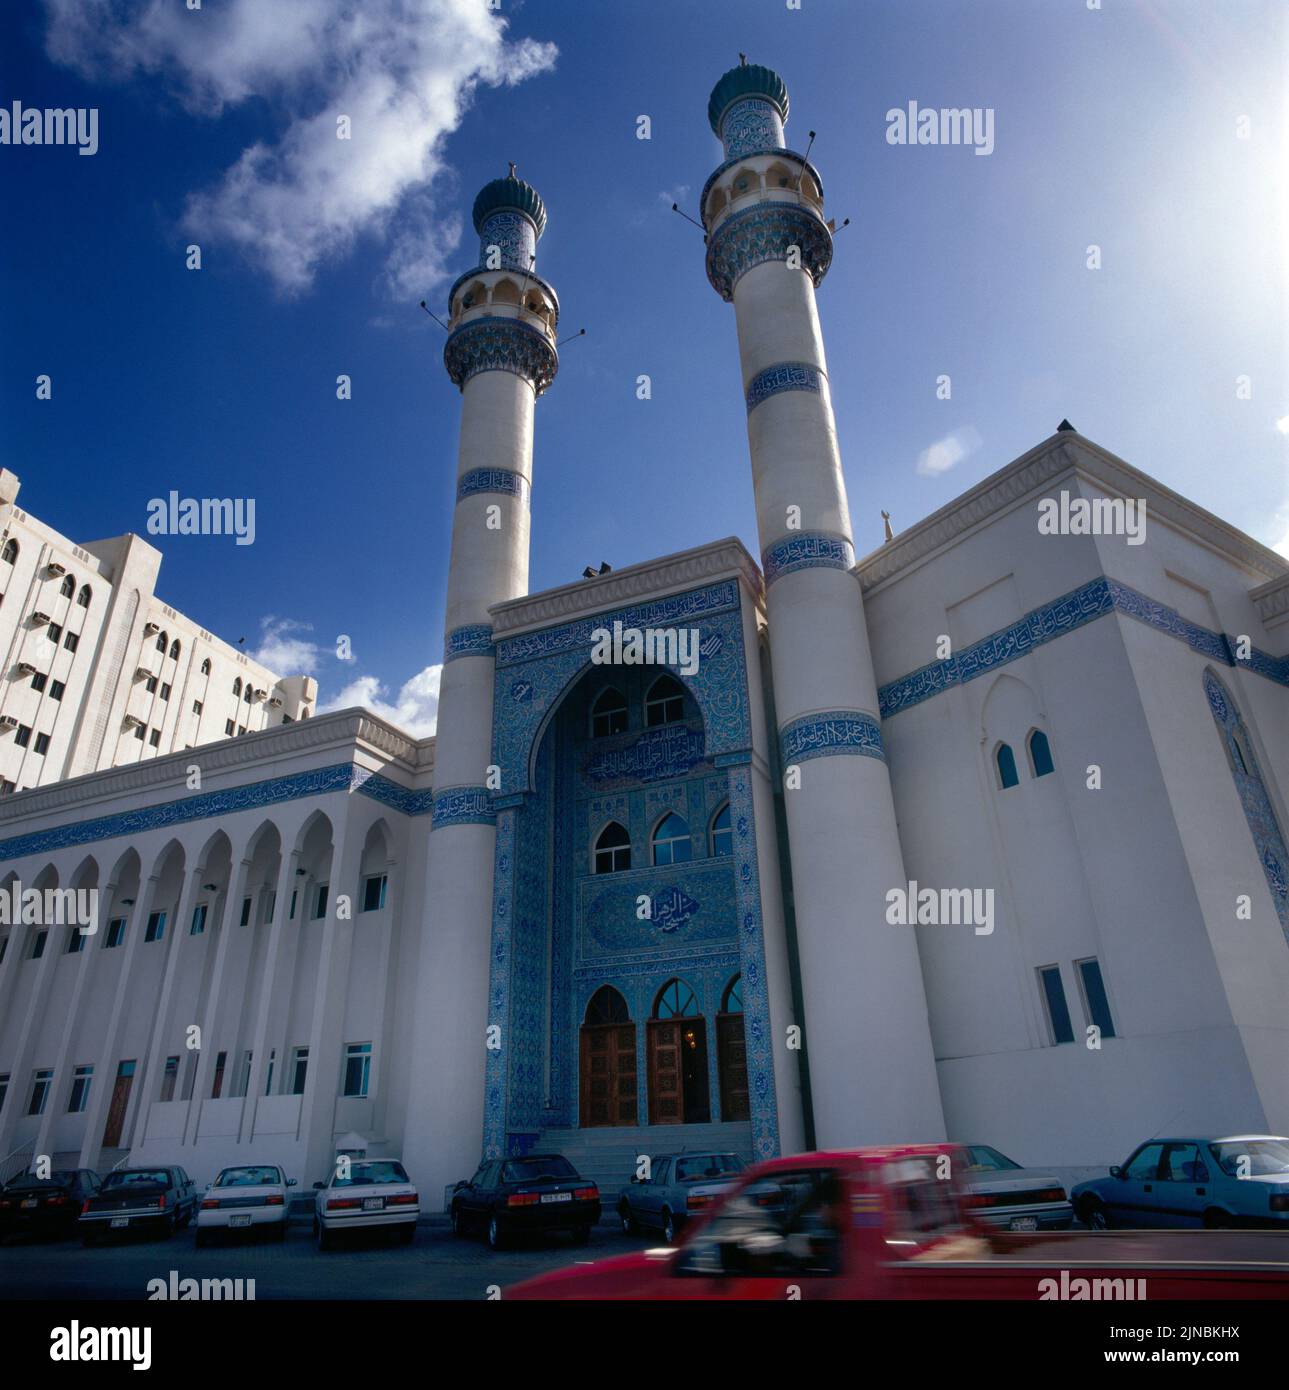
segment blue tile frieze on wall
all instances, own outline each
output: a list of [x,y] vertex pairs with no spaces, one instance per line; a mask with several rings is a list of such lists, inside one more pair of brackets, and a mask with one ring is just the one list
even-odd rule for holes
[[494,705],[493,761],[501,770],[500,797],[530,789],[530,758],[537,735],[567,689],[591,665],[592,633],[619,620],[625,628],[698,627],[700,648],[711,653],[700,658],[696,675],[688,676],[674,667],[669,668],[694,695],[704,720],[706,757],[749,749],[752,739],[737,583],[723,582],[625,610],[617,610],[496,643],[497,670]]
[[854,566],[854,549],[852,543],[843,537],[823,533],[801,532],[786,536],[765,549],[762,554],[762,569],[767,587],[782,576],[804,569],[821,567],[849,570]]
[[812,758],[841,754],[869,756],[886,761],[878,723],[872,716],[860,711],[831,710],[795,719],[784,726],[780,733],[780,745],[783,764],[799,763]]
[[768,202],[731,215],[709,235],[706,262],[709,281],[725,301],[732,300],[736,283],[747,270],[768,261],[786,261],[791,247],[799,248],[801,267],[818,287],[830,267],[833,251],[831,235],[821,218],[799,205]]
[[408,816],[431,814],[434,794],[430,788],[415,790],[400,786],[380,774],[354,766],[350,788]]
[[457,487],[457,501],[473,496],[483,494],[496,494],[513,496],[522,501],[527,496],[528,486],[524,475],[516,471],[499,468],[478,468],[467,471],[460,477]]
[[468,786],[448,789],[434,795],[432,810],[432,830],[436,831],[451,826],[470,824],[491,825],[496,821],[496,813],[492,807],[489,790],[482,786]]
[[767,367],[756,375],[749,384],[745,393],[746,408],[749,413],[765,400],[776,394],[787,391],[803,391],[821,395],[827,390],[827,377],[812,364],[797,362],[783,362]]
[[1236,640],[1186,619],[1173,608],[1103,575],[1029,612],[1015,622],[983,638],[949,659],[929,664],[880,688],[878,705],[883,719],[913,706],[953,686],[961,684],[1018,659],[1050,641],[1115,611],[1180,640],[1202,656],[1229,666],[1239,666],[1289,687],[1289,658],[1277,658],[1254,648],[1248,658],[1238,658]]
[[[655,866],[610,875],[586,876],[577,884],[578,918],[582,925],[581,945],[574,958],[575,966],[592,960],[646,952],[662,962],[681,951],[731,940],[735,934],[733,871],[727,856],[670,866]],[[643,920],[639,915],[639,900],[647,897],[660,913]]]
[[692,729],[682,725],[672,725],[647,731],[633,737],[622,746],[593,753],[586,760],[582,773],[589,782],[608,785],[623,780],[657,781],[683,775],[704,760],[704,736],[701,729]]
[[489,625],[473,624],[454,628],[446,634],[444,662],[448,662],[466,656],[489,656],[493,654],[492,629]]
[[1227,689],[1210,670],[1204,672],[1204,687],[1209,706],[1217,726],[1259,861],[1262,867],[1281,926],[1289,941],[1289,853],[1243,721]]

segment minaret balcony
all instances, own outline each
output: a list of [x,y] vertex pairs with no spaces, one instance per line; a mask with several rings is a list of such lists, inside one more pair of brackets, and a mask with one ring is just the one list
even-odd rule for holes
[[823,220],[822,182],[816,170],[802,156],[788,150],[775,150],[727,161],[710,176],[700,199],[700,207],[704,224],[710,234],[732,215],[761,203],[784,203],[798,205]]

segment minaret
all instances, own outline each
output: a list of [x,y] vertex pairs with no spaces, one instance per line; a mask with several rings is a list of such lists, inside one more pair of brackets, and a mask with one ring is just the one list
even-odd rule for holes
[[473,204],[473,221],[480,238],[479,265],[458,278],[449,294],[449,333],[444,352],[444,367],[463,395],[435,759],[425,919],[422,930],[404,1153],[411,1174],[433,1201],[447,1184],[473,1173],[482,1145],[495,823],[486,783],[491,758],[494,667],[489,607],[527,593],[534,402],[557,374],[555,291],[534,272],[536,244],[546,225],[546,212],[538,192],[516,177],[513,164],[509,176],[485,185]]
[[726,157],[704,186],[700,209],[707,235],[707,274],[715,290],[735,307],[763,571],[766,584],[773,682],[782,763],[799,774],[800,786],[789,776],[785,798],[816,1140],[819,1147],[942,1139],[944,1124],[914,930],[886,923],[886,892],[907,887],[889,777],[881,742],[876,685],[858,580],[852,573],[855,556],[815,295],[832,259],[832,231],[824,219],[820,175],[805,158],[784,148],[789,102],[785,85],[776,72],[744,62],[721,77],[709,100],[708,117]]

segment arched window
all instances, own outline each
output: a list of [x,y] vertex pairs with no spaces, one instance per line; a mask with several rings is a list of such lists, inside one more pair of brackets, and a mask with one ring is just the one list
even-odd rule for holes
[[168,647],[168,636],[166,632],[162,631],[158,636],[155,643],[156,649],[164,655]]
[[77,599],[78,606],[88,609],[90,607],[92,596],[92,591],[89,585],[83,585],[80,590]]
[[730,807],[727,801],[720,809],[712,820],[710,832],[710,852],[712,856],[732,856],[733,839]]
[[684,716],[684,689],[676,679],[669,675],[662,675],[652,685],[646,697],[645,706],[645,722],[647,729],[680,721]]
[[630,1022],[629,1010],[625,1000],[619,991],[609,985],[603,985],[595,992],[587,1006],[584,1022],[589,1025],[606,1024],[622,1024]]
[[170,646],[169,655],[171,659],[178,659],[181,651],[181,643],[176,639]]
[[240,697],[242,689],[242,683],[240,677],[235,679],[233,684],[232,691],[235,697]]
[[14,564],[19,553],[19,547],[17,541],[11,538],[4,545],[2,550],[0,550],[0,560],[11,565]]
[[743,1013],[743,1003],[741,993],[741,974],[735,976],[729,983],[724,991],[721,1008],[721,1013]]
[[654,1018],[663,1019],[677,1017],[695,1017],[701,1014],[694,991],[680,979],[673,979],[666,984],[656,997],[653,1014]]
[[68,574],[64,578],[60,587],[60,595],[64,597],[72,597],[75,591],[75,580],[73,575]]
[[252,697],[252,684],[248,679],[243,694],[243,701],[250,704]]
[[200,669],[202,675],[210,675],[211,671],[211,663],[209,659],[204,659]]
[[656,827],[652,840],[653,860],[654,865],[664,865],[690,861],[691,856],[691,846],[688,823],[675,812],[669,812]]
[[1007,743],[1001,743],[996,750],[995,757],[1002,790],[1018,785],[1019,779],[1016,763],[1013,751]]
[[1054,765],[1047,736],[1042,730],[1036,729],[1030,733],[1028,744],[1031,763],[1034,777],[1039,778],[1054,772]]
[[626,732],[628,724],[627,701],[620,691],[611,687],[602,692],[595,702],[592,711],[591,729],[592,737],[598,738]]
[[626,828],[614,820],[607,825],[596,840],[594,856],[594,873],[599,874],[612,873],[629,869],[631,865],[630,837]]

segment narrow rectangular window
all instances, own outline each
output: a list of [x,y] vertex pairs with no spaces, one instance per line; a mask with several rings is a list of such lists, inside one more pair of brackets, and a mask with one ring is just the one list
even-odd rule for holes
[[151,747],[158,747],[161,739],[161,729],[155,728],[150,732],[149,741]]
[[47,632],[48,638],[56,645],[59,641],[62,635],[63,630],[61,625],[52,622],[48,625]]
[[240,917],[240,925],[245,926],[249,924],[251,915],[252,905],[252,897],[247,897],[243,899]]
[[43,956],[47,937],[47,929],[40,929],[34,936],[30,959],[38,959]]
[[145,683],[145,688],[148,693],[156,693],[158,686],[158,678],[154,675],[146,678]]
[[1050,1031],[1053,1044],[1072,1043],[1074,1036],[1059,966],[1041,967],[1038,972],[1043,991]]
[[314,909],[312,917],[317,920],[326,916],[328,896],[328,883],[322,883],[316,886],[315,894]]
[[33,1087],[28,1112],[29,1116],[43,1115],[46,1106],[53,1076],[52,1069],[39,1069],[34,1072],[33,1081]]
[[87,1108],[90,1088],[93,1072],[93,1065],[82,1065],[75,1068],[73,1084],[69,1100],[68,1113],[83,1113]]
[[123,942],[126,924],[126,920],[123,916],[110,920],[104,943],[104,948],[112,948],[120,946]]
[[0,1075],[0,1111],[2,1111],[8,1088],[10,1078],[9,1074]]
[[227,736],[233,736],[235,729],[234,721],[231,719],[226,720],[225,731]]
[[1097,1027],[1103,1039],[1116,1036],[1100,965],[1095,957],[1075,962],[1078,970],[1086,1013],[1091,1023]]
[[163,1103],[173,1100],[179,1071],[180,1056],[173,1055],[166,1058],[164,1068],[160,1099]]
[[38,692],[44,692],[46,688],[48,677],[46,673],[36,672],[31,676],[31,687]]
[[166,915],[165,911],[155,911],[148,916],[145,932],[145,942],[153,942],[163,940],[165,927]]
[[162,701],[168,702],[170,698],[172,686],[167,683],[162,683],[160,690],[160,697]]
[[288,916],[289,920],[294,920],[296,915],[297,902],[298,896],[298,890],[293,890],[291,894],[289,906],[289,912]]
[[16,745],[24,748],[28,746],[31,738],[32,730],[29,726],[20,724],[16,730],[14,740]]
[[89,939],[89,935],[83,932],[78,926],[74,926],[70,928],[66,952],[70,954],[79,953],[85,950]]
[[304,1093],[307,1074],[309,1048],[305,1046],[295,1048],[293,1053],[291,1094],[300,1095]]
[[347,1097],[366,1097],[368,1092],[371,1052],[371,1043],[351,1043],[346,1047],[343,1095]]
[[50,745],[50,737],[48,733],[41,732],[36,734],[34,745],[34,750],[37,754],[42,755],[46,754]]
[[192,712],[196,715],[200,716],[203,708],[202,702],[194,699]]
[[276,1050],[271,1050],[268,1064],[264,1094],[269,1096],[272,1092],[272,1085],[273,1081],[276,1057]]
[[79,642],[79,635],[73,632],[69,632],[65,635],[63,646],[68,650],[72,652],[76,652]]
[[254,1054],[249,1050],[243,1056],[242,1065],[236,1088],[233,1094],[237,1097],[246,1097],[249,1093],[250,1079]]
[[362,911],[377,911],[384,908],[386,891],[387,878],[385,874],[370,876],[364,879],[364,887]]
[[223,1082],[223,1077],[227,1059],[227,1053],[222,1051],[217,1054],[211,1095],[212,1099],[220,1098]]
[[59,680],[55,680],[50,683],[49,692],[51,698],[57,701],[61,701],[65,692],[66,686],[64,682]]
[[191,935],[203,934],[206,926],[208,910],[208,905],[200,902],[194,909],[190,931]]

